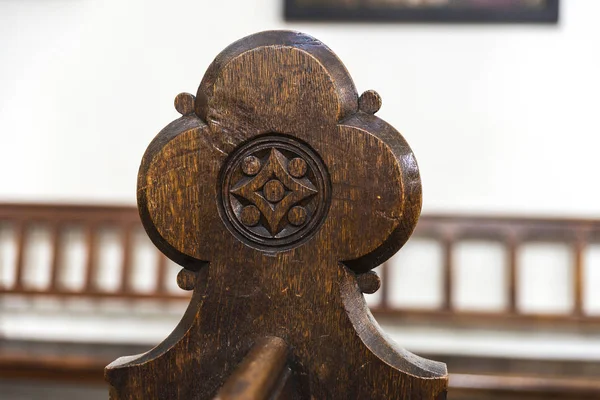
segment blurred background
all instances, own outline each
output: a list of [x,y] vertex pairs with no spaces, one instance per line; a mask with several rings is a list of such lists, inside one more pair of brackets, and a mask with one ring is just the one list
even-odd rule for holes
[[447,362],[451,376],[450,398],[600,398],[600,293],[595,289],[600,283],[600,187],[593,178],[600,168],[598,102],[600,90],[600,2],[583,0],[468,0],[332,0],[178,1],[0,0],[0,377],[0,399],[108,398],[101,368],[118,356],[145,351],[163,340],[177,324],[187,304],[187,294],[176,286],[177,265],[160,257],[139,226],[135,206],[136,174],[144,149],[161,128],[178,116],[172,101],[179,92],[194,93],[209,63],[229,43],[257,31],[286,28],[306,32],[327,44],[346,65],[360,92],[373,88],[384,98],[378,115],[400,130],[415,152],[420,166],[424,193],[423,216],[413,239],[380,270],[384,287],[367,299],[378,321],[399,344],[416,353]]

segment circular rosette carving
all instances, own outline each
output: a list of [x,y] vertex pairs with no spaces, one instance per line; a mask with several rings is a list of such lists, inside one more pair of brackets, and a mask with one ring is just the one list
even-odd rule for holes
[[234,152],[223,168],[219,181],[221,185],[220,198],[220,209],[223,220],[232,232],[249,245],[268,250],[273,249],[281,250],[297,246],[312,237],[324,221],[331,198],[329,177],[321,159],[305,144],[288,137],[268,135],[251,141]]

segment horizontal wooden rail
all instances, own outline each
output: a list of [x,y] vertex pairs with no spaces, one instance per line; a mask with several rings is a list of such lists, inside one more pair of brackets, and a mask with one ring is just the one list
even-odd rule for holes
[[523,397],[541,399],[555,398],[578,399],[596,399],[600,397],[600,384],[597,380],[550,377],[510,376],[465,374],[450,374],[449,381],[450,392],[455,398],[470,394],[475,395],[480,399],[504,394],[513,399]]
[[39,297],[48,296],[64,298],[77,298],[102,299],[144,300],[189,301],[190,296],[188,292],[181,291],[172,293],[150,292],[127,292],[117,291],[113,292],[109,291],[79,291],[57,290],[53,291],[47,290],[23,289],[12,289],[0,288],[0,295],[16,295],[30,297]]

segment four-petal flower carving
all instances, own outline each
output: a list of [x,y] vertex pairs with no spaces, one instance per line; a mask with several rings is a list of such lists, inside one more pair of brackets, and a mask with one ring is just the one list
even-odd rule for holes
[[[288,160],[281,152],[273,147],[265,164],[260,171],[254,176],[250,178],[241,180],[229,191],[234,195],[241,197],[251,202],[258,208],[265,218],[269,232],[274,236],[281,231],[286,224],[285,218],[291,208],[303,200],[318,193],[315,186],[306,177],[300,178],[293,178],[288,171]],[[269,201],[265,192],[265,185],[270,182],[280,182],[283,186],[285,190],[280,201]]]

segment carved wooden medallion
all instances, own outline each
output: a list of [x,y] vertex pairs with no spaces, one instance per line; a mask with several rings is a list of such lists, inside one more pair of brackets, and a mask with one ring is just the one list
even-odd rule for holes
[[111,385],[111,399],[344,399],[442,399],[448,385],[445,365],[410,354],[389,340],[371,315],[362,294],[377,291],[381,283],[373,270],[403,246],[415,227],[421,209],[421,184],[415,156],[406,141],[391,125],[374,115],[381,105],[380,95],[370,90],[359,97],[348,71],[330,49],[314,38],[298,32],[272,31],[249,36],[227,47],[208,68],[195,95],[182,93],[175,98],[175,107],[183,115],[166,126],[149,145],[138,173],[138,204],[143,225],[156,247],[185,269],[178,276],[179,287],[194,292],[188,308],[179,325],[166,340],[147,353],[119,359],[106,368],[106,377]]
[[224,183],[221,190],[222,210],[222,217],[231,230],[251,246],[255,245],[274,250],[289,248],[309,239],[324,220],[330,201],[330,183],[326,168],[318,155],[305,144],[291,138],[280,135],[270,135],[257,138],[236,150],[225,166],[220,181]]

